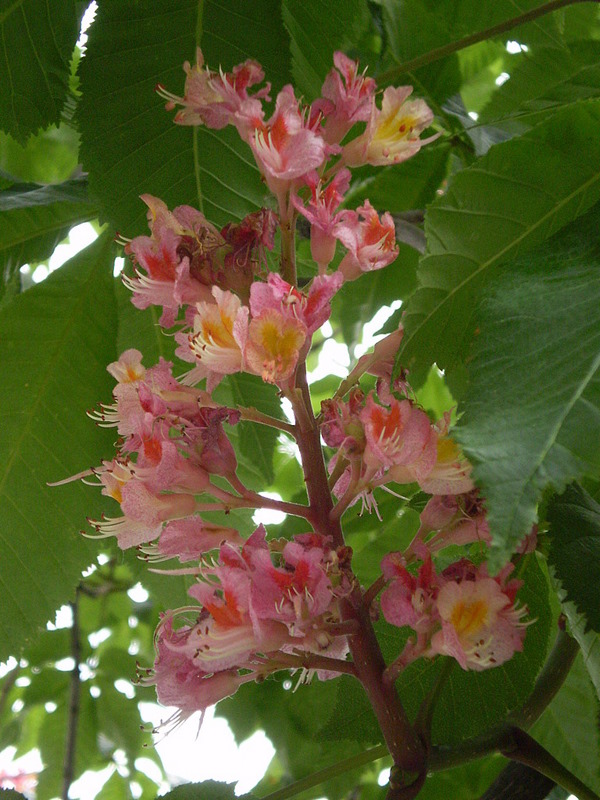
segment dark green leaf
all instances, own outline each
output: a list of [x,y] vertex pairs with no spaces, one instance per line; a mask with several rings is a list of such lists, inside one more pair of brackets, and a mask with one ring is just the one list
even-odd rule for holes
[[[436,4],[435,10],[427,8],[428,4],[422,0],[414,0],[410,3],[400,3],[395,0],[383,0],[384,18],[384,28],[393,67],[417,57],[455,39],[450,24],[456,8],[451,11],[449,2]],[[437,105],[459,91],[461,80],[457,56],[453,54],[413,71],[401,74],[393,83],[414,85],[416,94],[420,95],[424,94]]]
[[[277,429],[251,422],[240,422],[235,426],[226,428],[232,441],[237,442],[240,461],[240,465],[252,483],[251,488],[259,490],[274,481],[273,464],[273,454],[279,433]],[[243,407],[254,407],[260,411],[278,419],[282,418],[281,406],[276,387],[264,382],[257,376],[241,373],[226,377],[215,395],[221,403],[232,408]]]
[[381,212],[386,211],[398,213],[415,209],[423,209],[436,197],[436,192],[446,176],[450,152],[447,146],[441,145],[437,147],[424,148],[416,158],[412,158],[400,164],[391,166],[358,171],[355,178],[356,186],[352,187],[345,197],[345,205],[358,206],[368,198],[373,206]]
[[3,45],[0,60],[0,117],[2,128],[20,142],[25,142],[30,134],[53,123],[58,123],[68,93],[70,73],[70,61],[79,32],[79,23],[74,0],[66,0],[56,3],[49,0],[19,0],[12,2],[4,1],[0,10],[0,33]]
[[485,497],[494,544],[491,555],[493,568],[499,568],[535,521],[537,502],[548,483],[560,491],[568,481],[600,466],[600,251],[596,237],[600,211],[598,207],[534,252],[507,265],[504,275],[494,283],[478,317],[481,328],[476,356],[470,368],[470,386],[456,435],[474,466],[474,475]]
[[87,53],[81,64],[81,87],[83,95],[79,111],[84,166],[90,172],[90,189],[100,202],[104,218],[129,237],[146,232],[146,207],[137,197],[144,192],[160,197],[171,207],[186,203],[199,207],[211,221],[220,224],[240,218],[263,204],[266,195],[250,150],[231,127],[219,131],[175,125],[154,90],[157,83],[182,96],[185,76],[181,68],[185,60],[194,61],[197,44],[202,47],[207,64],[216,69],[221,64],[226,71],[247,58],[259,59],[277,89],[289,78],[285,46],[286,36],[280,16],[279,4],[271,0],[257,0],[251,4],[238,0],[227,3],[226,12],[218,2],[159,0],[150,6],[131,1],[110,0],[101,4],[91,30]]
[[578,611],[583,613],[587,622],[584,633],[588,627],[600,633],[600,600],[598,589],[600,582],[600,506],[580,487],[573,483],[561,496],[553,500],[548,510],[548,517],[552,542],[549,557],[549,561],[566,594],[566,599],[574,602]]
[[370,16],[366,0],[347,0],[343,3],[329,3],[324,0],[304,0],[300,3],[293,0],[283,0],[282,6],[284,22],[291,38],[292,70],[296,85],[307,101],[311,101],[320,96],[322,83],[326,75],[333,67],[333,51],[338,50],[347,50],[355,47],[369,26]]
[[50,256],[59,242],[66,237],[71,226],[90,219],[96,215],[96,208],[87,197],[87,180],[81,179],[54,186],[38,186],[34,184],[16,184],[0,193],[0,273],[6,282],[24,263],[45,260]]
[[103,434],[85,417],[85,410],[110,393],[110,380],[104,366],[115,358],[114,342],[116,321],[112,272],[112,242],[103,237],[46,280],[6,305],[0,321],[1,371],[0,411],[3,421],[0,434],[3,461],[0,470],[0,513],[2,520],[0,574],[4,607],[0,624],[0,658],[17,651],[42,623],[52,617],[55,609],[72,598],[80,573],[91,561],[96,547],[87,543],[77,533],[77,527],[84,522],[86,514],[97,514],[102,506],[100,495],[78,484],[48,489],[46,482],[60,480],[100,462],[114,436]]
[[475,326],[475,309],[483,287],[493,279],[501,263],[540,243],[591,206],[600,196],[600,142],[596,134],[600,119],[600,104],[588,103],[560,113],[523,136],[495,146],[473,166],[455,175],[446,193],[430,206],[426,216],[427,251],[420,263],[418,275],[420,286],[408,302],[404,321],[406,333],[400,351],[400,363],[421,374],[435,361],[442,369],[451,370],[467,356]]

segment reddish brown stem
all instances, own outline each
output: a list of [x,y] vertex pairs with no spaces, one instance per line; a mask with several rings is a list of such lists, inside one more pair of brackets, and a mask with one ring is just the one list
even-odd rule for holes
[[[356,676],[363,685],[378,721],[390,753],[397,768],[396,775],[402,775],[402,782],[406,785],[414,783],[425,772],[426,758],[424,747],[411,725],[394,686],[385,682],[383,677],[386,666],[372,625],[369,610],[364,604],[362,592],[351,572],[349,578],[355,584],[350,596],[340,601],[342,621],[356,620],[359,630],[348,637]],[[344,538],[340,520],[330,516],[333,507],[320,440],[319,429],[312,410],[304,365],[299,365],[296,377],[296,392],[291,393],[298,429],[298,442],[312,515],[311,520],[316,531],[331,537],[336,547],[344,546]]]

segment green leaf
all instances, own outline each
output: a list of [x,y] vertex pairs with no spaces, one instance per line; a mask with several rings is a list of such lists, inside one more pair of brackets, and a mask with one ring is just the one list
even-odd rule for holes
[[121,776],[116,770],[113,773],[102,787],[100,791],[96,796],[96,800],[129,800],[131,796],[127,783],[127,779]]
[[[279,432],[277,429],[245,421],[233,426],[227,426],[227,434],[236,447],[239,458],[240,474],[243,480],[248,480],[251,489],[260,490],[274,481],[273,456]],[[240,373],[226,377],[215,393],[217,401],[232,408],[240,406],[256,408],[260,411],[276,418],[282,419],[281,407],[276,386],[263,382],[258,376]]]
[[598,699],[600,700],[600,635],[592,631],[585,632],[587,621],[584,615],[579,613],[572,602],[563,602],[562,608],[568,620],[571,632],[573,636],[577,641],[581,649],[583,661],[590,677],[595,688]]
[[23,147],[10,136],[0,131],[0,168],[22,182],[47,183],[57,184],[66,181],[79,172],[78,163],[79,135],[71,125],[65,122],[57,126],[52,126],[30,137]]
[[356,171],[353,185],[345,197],[345,205],[359,206],[368,198],[373,206],[381,212],[386,211],[398,213],[415,209],[422,209],[435,198],[436,192],[446,176],[450,152],[448,146],[440,145],[436,147],[424,148],[417,157],[396,165]]
[[[434,744],[455,744],[482,733],[505,719],[507,715],[522,704],[530,692],[547,653],[551,614],[548,604],[548,585],[535,557],[527,561],[525,570],[518,576],[526,582],[518,595],[519,601],[527,605],[530,618],[537,620],[528,628],[523,651],[501,666],[480,672],[464,671],[456,663],[446,682],[436,706],[433,723],[432,740]],[[372,744],[382,742],[382,736],[373,713],[361,687],[352,679],[345,676],[339,679],[340,685],[337,703],[329,722],[323,732],[325,737],[334,740],[349,738]],[[431,660],[421,659],[410,665],[400,676],[397,685],[400,697],[410,717],[414,719],[421,703],[433,685],[442,665],[442,658]],[[399,653],[407,635],[407,629],[398,629],[382,620],[376,624],[376,630],[386,663],[390,663]]]
[[481,328],[475,358],[470,367],[470,385],[455,435],[474,465],[474,476],[485,498],[494,543],[491,552],[492,569],[501,566],[535,521],[537,502],[547,484],[560,491],[568,482],[600,467],[600,251],[597,241],[599,206],[539,249],[507,265],[504,274],[493,285],[477,319]]
[[25,263],[45,260],[50,256],[59,242],[67,236],[70,227],[96,216],[96,209],[87,196],[87,180],[79,179],[56,186],[40,186],[33,184],[15,184],[0,193],[0,272],[5,282]]
[[[70,723],[68,713],[68,703],[60,706],[53,712],[48,714],[41,727],[38,745],[45,768],[39,773],[36,797],[40,800],[50,800],[61,795],[63,776],[63,765],[67,727]],[[82,692],[80,699],[80,705],[77,723],[76,749],[74,769],[74,779],[78,778],[85,770],[106,765],[98,750],[97,736],[99,732],[95,701],[88,693]]]
[[589,208],[600,196],[600,143],[597,132],[600,121],[600,104],[589,103],[561,112],[523,136],[497,145],[471,167],[455,174],[446,193],[429,207],[426,217],[427,251],[420,263],[418,274],[420,286],[408,302],[404,319],[405,333],[398,361],[421,377],[434,361],[441,369],[450,370],[467,357],[475,326],[475,309],[482,290],[495,276],[501,263],[537,245]]
[[52,614],[57,607],[71,599],[82,570],[91,562],[95,548],[77,535],[78,519],[83,523],[87,514],[97,514],[102,507],[101,496],[78,483],[50,489],[45,483],[60,480],[98,463],[107,452],[114,435],[100,432],[85,416],[85,410],[110,393],[110,381],[104,365],[115,359],[114,334],[116,323],[112,271],[112,242],[103,236],[43,282],[5,305],[0,323],[0,387],[0,412],[3,421],[0,431],[0,450],[4,455],[0,471],[0,540],[2,552],[0,571],[3,611],[0,623],[0,658],[17,651]]
[[[197,784],[186,784],[177,787],[163,796],[165,800],[236,800],[235,789],[235,784],[229,784],[212,781],[207,781]],[[256,797],[251,794],[246,794],[238,798],[241,800],[252,800]]]
[[333,51],[338,50],[349,50],[356,46],[369,26],[370,16],[366,0],[347,0],[343,3],[329,3],[324,0],[304,0],[300,3],[293,0],[283,0],[282,8],[284,21],[291,40],[292,70],[296,86],[309,102],[320,96],[322,84],[326,75],[333,68]]
[[161,356],[167,360],[173,361],[176,344],[174,338],[165,334],[159,325],[160,311],[155,305],[143,310],[137,309],[131,302],[132,292],[125,287],[121,281],[117,281],[115,285],[115,291],[118,309],[118,322],[117,349],[119,354],[130,348],[138,349],[142,353],[145,366],[149,367],[158,363]]
[[552,541],[549,556],[549,562],[554,568],[555,575],[565,591],[567,600],[573,601],[578,611],[584,614],[586,621],[584,633],[590,628],[600,634],[600,601],[598,590],[600,583],[600,506],[579,486],[572,483],[561,496],[553,499],[548,510],[548,517]]
[[[400,65],[455,39],[450,27],[454,14],[449,12],[450,3],[437,3],[435,11],[428,8],[428,4],[422,0],[413,0],[409,3],[401,3],[396,0],[382,0],[384,14],[383,19],[389,54],[391,58],[390,66]],[[448,57],[436,61],[412,72],[402,74],[393,84],[413,84],[417,95],[426,94],[428,99],[433,100],[436,105],[459,91],[461,80],[457,56],[453,54]]]
[[484,759],[480,759],[475,762],[428,775],[423,788],[419,794],[419,800],[473,800],[479,800],[506,764],[506,760],[496,754]]
[[334,322],[337,317],[341,323],[344,340],[350,348],[360,340],[364,323],[371,320],[383,305],[387,305],[396,300],[405,298],[414,290],[416,283],[416,269],[418,257],[417,251],[407,245],[399,244],[399,257],[394,263],[383,269],[365,273],[356,280],[344,284],[340,293],[341,302],[336,306]]
[[70,62],[79,32],[79,21],[74,0],[66,0],[58,3],[47,0],[15,0],[15,2],[4,2],[0,14],[0,34],[3,44],[0,60],[0,117],[2,129],[23,144],[30,134],[53,123],[58,123],[69,90]]
[[525,59],[506,82],[496,91],[488,105],[481,112],[479,122],[502,120],[507,117],[531,124],[541,121],[546,116],[566,106],[570,106],[584,100],[600,97],[600,41],[583,41],[572,45],[569,49],[546,48],[535,51]]
[[[111,743],[112,748],[119,748],[124,750],[131,766],[136,758],[143,756],[143,746],[148,738],[141,729],[141,719],[137,704],[134,700],[127,698],[114,687],[112,679],[98,681],[98,685],[101,690],[101,694],[96,701],[96,710],[99,728]],[[133,669],[133,658],[131,665]]]
[[263,205],[266,194],[250,150],[231,126],[221,131],[175,125],[154,90],[158,83],[183,96],[185,76],[181,68],[185,60],[195,60],[196,45],[201,45],[207,63],[216,70],[220,63],[225,70],[250,57],[261,61],[269,79],[277,88],[290,79],[285,49],[286,36],[281,20],[279,4],[273,0],[256,0],[250,4],[240,0],[230,0],[225,8],[213,0],[158,0],[149,5],[127,0],[108,0],[100,5],[89,36],[88,50],[80,68],[82,96],[78,114],[81,131],[83,164],[90,175],[90,189],[100,202],[104,218],[128,236],[146,232],[146,208],[137,196],[145,192],[162,198],[170,208],[185,203],[200,207],[211,221],[222,225]]
[[581,657],[578,657],[560,691],[530,731],[531,735],[557,759],[560,763],[597,793],[600,789],[600,753],[598,727],[598,703]]

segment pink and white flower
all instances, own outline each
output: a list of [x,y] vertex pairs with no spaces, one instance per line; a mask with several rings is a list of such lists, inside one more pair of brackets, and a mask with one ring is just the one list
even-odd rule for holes
[[421,140],[418,135],[429,126],[433,120],[433,114],[423,100],[407,101],[412,91],[412,86],[397,87],[389,87],[384,91],[381,109],[377,108],[374,97],[371,98],[371,108],[365,132],[354,139],[342,149],[342,162],[351,167],[367,164],[382,166],[399,163],[406,160],[416,154],[422,146],[439,137],[440,133]]

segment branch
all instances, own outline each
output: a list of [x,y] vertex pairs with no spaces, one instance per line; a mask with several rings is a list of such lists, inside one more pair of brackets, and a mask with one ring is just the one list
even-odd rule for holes
[[402,75],[443,58],[465,48],[503,33],[561,8],[583,2],[591,2],[598,3],[600,0],[552,0],[552,1],[482,31],[472,34],[461,39],[432,50],[413,59],[405,62],[379,75],[377,81],[379,85],[392,83]]
[[278,429],[286,433],[295,438],[296,432],[295,426],[289,423],[258,411],[255,407],[244,407],[236,406],[237,410],[240,412],[241,420],[255,422],[260,424]]
[[6,674],[4,678],[0,695],[0,719],[1,719],[10,693],[21,671],[21,667],[18,662],[15,667]]
[[[387,746],[397,768],[396,773],[406,785],[415,783],[425,770],[425,752],[420,739],[413,729],[394,685],[386,684],[383,677],[386,666],[372,623],[369,609],[364,607],[362,593],[351,571],[349,577],[355,586],[349,596],[339,600],[342,621],[354,620],[358,626],[358,631],[347,638],[354,665],[356,676],[363,686],[377,719]],[[306,377],[305,364],[300,364],[297,370],[295,389],[289,393],[293,406],[299,432],[298,441],[310,505],[313,515],[313,524],[317,532],[331,537],[335,547],[346,546],[339,519],[332,518],[333,501],[330,493],[321,444],[318,424],[312,412],[311,400]]]
[[599,800],[598,795],[592,791],[527,733],[515,727],[512,732],[513,746],[506,750],[501,750],[502,754],[514,761],[531,767],[560,785],[581,800]]
[[70,696],[67,724],[67,728],[63,766],[63,777],[62,800],[68,800],[69,791],[74,775],[76,748],[76,741],[80,704],[80,668],[81,650],[78,607],[78,601],[79,587],[76,591],[76,597],[74,602],[70,604],[72,612],[71,641],[71,655],[74,661],[73,669],[71,673]]
[[500,773],[496,779],[479,800],[544,800],[557,783],[531,768],[517,762],[511,761]]

